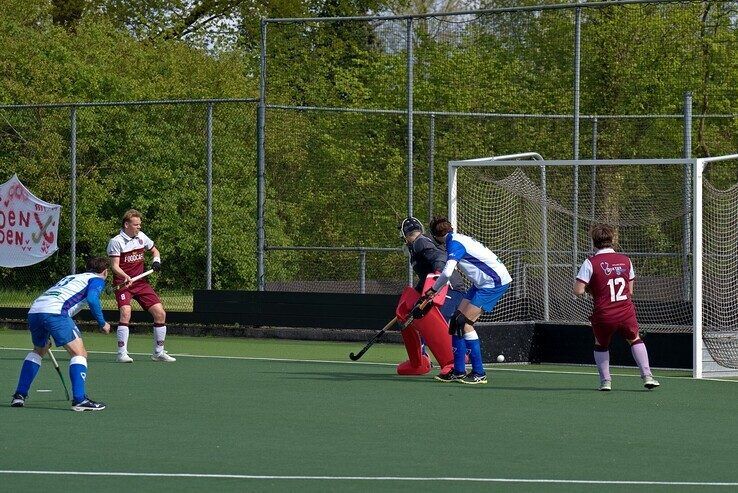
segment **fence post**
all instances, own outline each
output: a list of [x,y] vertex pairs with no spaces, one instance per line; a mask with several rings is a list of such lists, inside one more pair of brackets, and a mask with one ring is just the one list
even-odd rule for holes
[[[576,7],[575,12],[574,58],[573,105],[573,156],[574,160],[579,160],[579,137],[580,95],[581,37],[581,7]],[[572,267],[575,275],[577,271],[578,255],[578,211],[579,189],[579,166],[575,163],[573,171],[574,190],[573,203],[573,224]]]
[[70,226],[71,231],[70,242],[70,274],[76,273],[76,245],[77,227],[76,223],[77,205],[77,159],[76,155],[77,119],[76,112],[77,108],[71,105],[70,112],[70,157],[71,177],[70,190],[71,196],[70,217],[71,221]]
[[434,176],[435,154],[435,114],[431,113],[430,116],[429,141],[429,213],[428,218],[429,222],[433,218],[434,198]]
[[359,248],[359,261],[360,265],[359,266],[360,270],[359,287],[360,294],[365,294],[366,290],[366,250],[363,248]]
[[[683,271],[684,299],[688,301],[691,299],[691,278],[689,261],[691,241],[691,218],[692,208],[691,185],[692,170],[690,164],[685,164],[683,183],[683,201],[685,213],[683,227],[684,231],[683,240],[683,256],[682,263]],[[692,136],[692,92],[685,92],[684,97],[684,113],[683,120],[684,124],[683,151],[683,157],[687,159],[691,158]]]
[[[594,223],[596,211],[596,193],[597,185],[596,181],[597,173],[597,165],[593,165],[591,173],[591,182],[590,193],[591,197],[590,212],[590,221]],[[594,117],[592,121],[592,160],[597,159],[598,122],[598,118]]]
[[206,243],[206,290],[212,289],[212,233],[213,211],[212,184],[212,134],[213,112],[213,103],[207,104],[206,121],[206,167],[207,171],[206,182],[206,203],[207,212],[206,223],[207,236]]
[[[407,186],[408,200],[407,204],[408,216],[413,216],[413,147],[414,143],[413,134],[413,114],[414,110],[413,101],[413,87],[414,77],[413,68],[414,64],[413,41],[413,17],[407,18],[406,34],[407,38],[406,42],[407,58],[407,85],[406,89],[407,93],[407,158],[408,180]],[[408,283],[412,285],[413,277],[413,269],[408,258],[407,269]]]
[[265,290],[265,234],[264,227],[265,205],[265,100],[266,64],[266,21],[262,18],[260,34],[260,66],[259,89],[259,99],[257,115],[257,288],[260,292]]

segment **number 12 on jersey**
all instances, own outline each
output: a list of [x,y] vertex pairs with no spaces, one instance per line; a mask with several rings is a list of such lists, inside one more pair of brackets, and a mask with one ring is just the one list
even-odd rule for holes
[[624,293],[626,282],[624,278],[619,277],[615,278],[609,279],[607,283],[609,287],[610,291],[610,301],[613,302],[624,301],[628,299]]

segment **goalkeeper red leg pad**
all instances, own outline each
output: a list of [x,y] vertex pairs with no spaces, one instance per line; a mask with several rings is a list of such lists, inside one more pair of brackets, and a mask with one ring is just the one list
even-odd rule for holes
[[427,355],[422,355],[421,360],[421,366],[412,366],[409,360],[401,363],[397,366],[397,371],[398,375],[403,375],[407,376],[416,375],[424,375],[431,371],[431,364],[429,359]]
[[435,305],[422,319],[414,320],[409,328],[415,328],[425,341],[426,345],[434,355],[440,367],[443,368],[449,365],[453,365],[454,360],[452,346],[451,337],[448,333],[448,326],[446,320]]
[[[412,327],[409,327],[401,331],[401,335],[409,358],[406,363],[411,367],[420,368],[423,364],[421,342],[420,336],[416,330]],[[398,374],[399,372],[399,365],[398,367]],[[400,365],[401,367],[404,363]]]

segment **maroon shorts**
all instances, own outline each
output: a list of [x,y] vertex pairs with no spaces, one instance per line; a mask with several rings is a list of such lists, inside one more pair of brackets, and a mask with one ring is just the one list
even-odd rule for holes
[[608,322],[592,320],[592,328],[597,342],[601,345],[606,347],[609,346],[612,336],[616,332],[621,334],[626,340],[633,340],[638,338],[639,328],[635,314],[625,320],[616,322]]
[[122,288],[115,292],[116,299],[118,307],[127,306],[131,304],[132,299],[135,299],[145,311],[146,310],[162,301],[149,283],[138,281],[127,287]]

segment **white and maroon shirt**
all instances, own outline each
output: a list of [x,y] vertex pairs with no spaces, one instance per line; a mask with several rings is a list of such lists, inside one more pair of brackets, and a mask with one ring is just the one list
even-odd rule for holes
[[630,258],[625,255],[615,252],[611,247],[598,250],[592,257],[585,260],[577,275],[577,280],[589,286],[594,302],[594,308],[591,320],[602,323],[614,323],[621,322],[635,315],[635,308],[632,302],[629,282],[635,278],[635,272]]
[[[129,237],[122,229],[119,234],[112,238],[109,242],[107,248],[107,255],[110,257],[119,257],[119,267],[130,277],[134,277],[144,272],[144,252],[153,248],[154,244],[152,240],[141,231],[134,237]],[[124,280],[118,276],[114,276],[114,284],[118,284]]]

